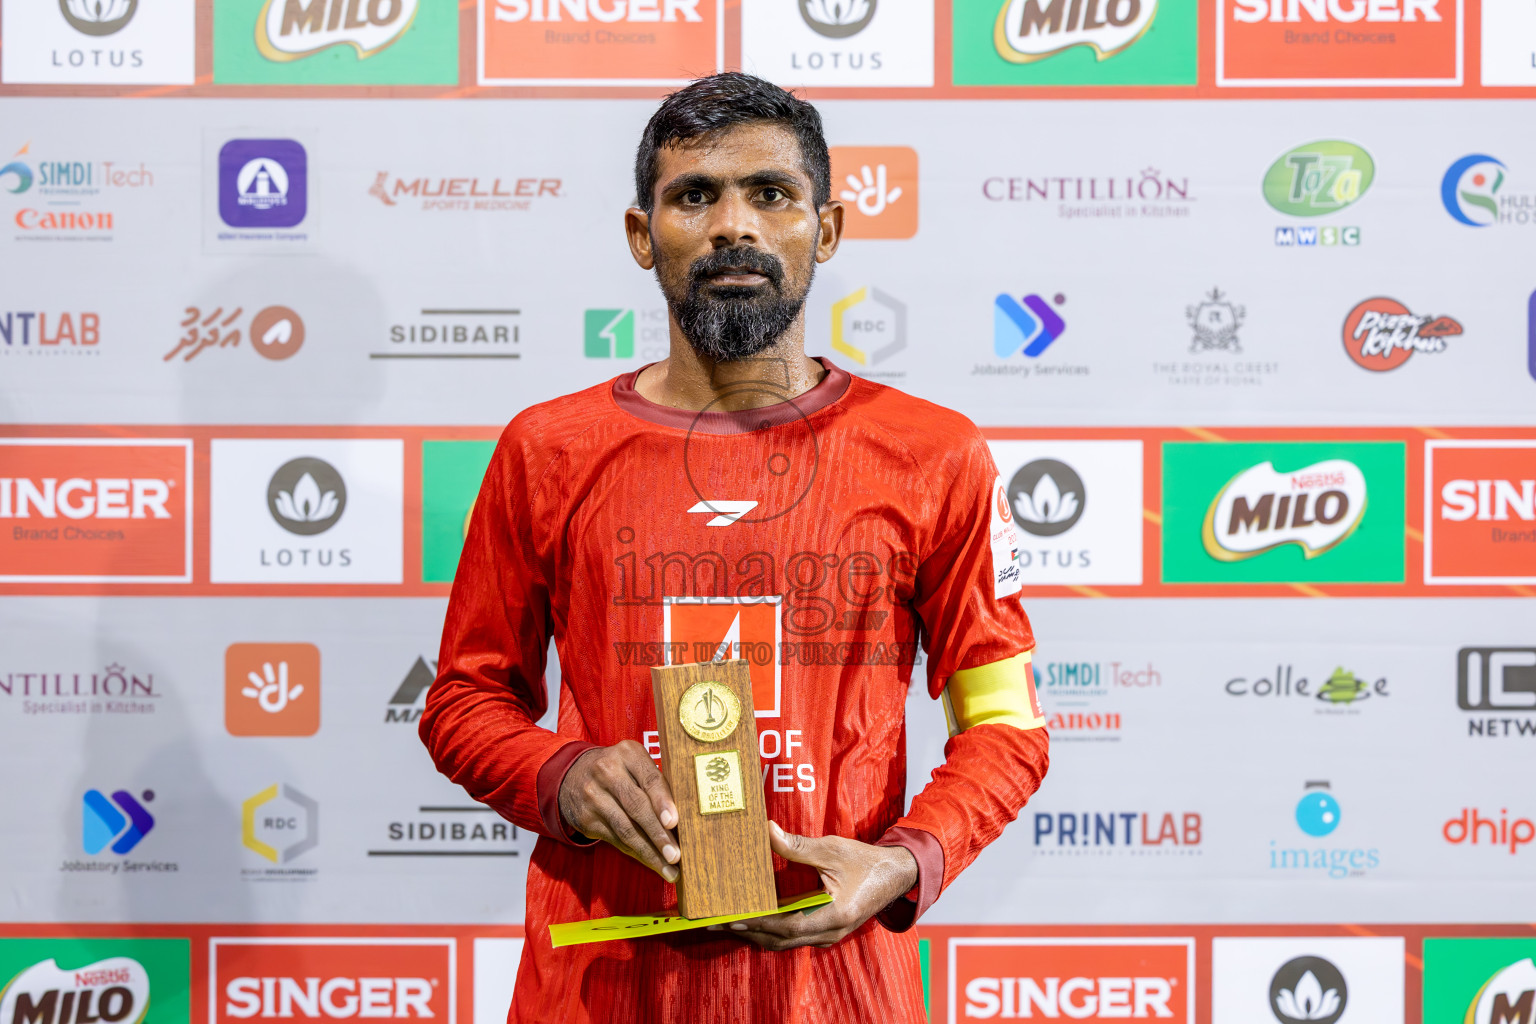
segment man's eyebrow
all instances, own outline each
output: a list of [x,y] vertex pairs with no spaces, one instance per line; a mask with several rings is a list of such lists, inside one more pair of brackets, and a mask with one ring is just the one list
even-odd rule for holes
[[[736,184],[748,188],[771,186],[794,188],[803,187],[803,181],[791,172],[773,169],[763,169],[736,179]],[[725,182],[721,177],[700,172],[689,172],[677,176],[666,183],[662,190],[664,194],[673,195],[693,189],[714,190],[718,191]]]

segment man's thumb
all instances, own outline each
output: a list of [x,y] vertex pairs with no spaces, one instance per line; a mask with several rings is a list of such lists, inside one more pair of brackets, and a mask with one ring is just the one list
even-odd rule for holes
[[815,865],[820,865],[821,858],[815,856],[815,849],[819,841],[814,838],[801,836],[784,831],[776,822],[770,821],[770,845],[773,852],[791,862]]

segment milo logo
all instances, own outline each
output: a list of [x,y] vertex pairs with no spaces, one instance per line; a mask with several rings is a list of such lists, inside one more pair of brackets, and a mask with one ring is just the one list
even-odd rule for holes
[[0,994],[0,1024],[141,1024],[150,1006],[150,979],[147,969],[137,960],[124,956],[103,959],[74,969],[62,969],[54,958],[32,965],[11,980]]

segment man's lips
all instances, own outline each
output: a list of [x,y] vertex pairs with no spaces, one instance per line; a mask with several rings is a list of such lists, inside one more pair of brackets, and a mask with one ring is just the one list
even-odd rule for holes
[[711,284],[726,286],[750,286],[769,282],[767,276],[761,273],[747,269],[733,268],[728,268],[705,276]]

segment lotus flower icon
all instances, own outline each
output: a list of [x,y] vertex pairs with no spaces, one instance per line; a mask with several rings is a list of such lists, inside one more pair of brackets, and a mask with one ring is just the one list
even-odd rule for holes
[[1062,462],[1052,459],[1038,459],[1028,464],[1013,475],[1008,491],[1017,521],[1026,532],[1036,536],[1052,536],[1066,532],[1079,520],[1084,506],[1084,488],[1082,480],[1073,468]]
[[1297,1021],[1315,1021],[1329,1018],[1340,1006],[1340,996],[1336,989],[1324,989],[1312,971],[1306,971],[1293,989],[1282,989],[1277,996],[1282,1013]]
[[877,0],[800,0],[799,6],[802,17],[808,27],[819,34],[831,38],[845,38],[856,34],[868,25],[875,12]]
[[1335,1024],[1343,1014],[1348,1001],[1348,988],[1343,974],[1333,962],[1319,956],[1299,956],[1285,963],[1276,973],[1270,984],[1270,1005],[1277,1019],[1284,1024]]
[[277,523],[289,532],[301,535],[314,535],[326,531],[338,521],[344,511],[347,498],[345,483],[339,472],[327,462],[313,457],[303,457],[286,462],[272,477],[268,487],[268,508]]
[[1063,493],[1056,481],[1047,473],[1038,480],[1031,493],[1019,492],[1014,496],[1014,508],[1019,517],[1035,523],[1056,523],[1063,522],[1075,516],[1079,504],[1077,495],[1070,491]]
[[312,475],[304,473],[291,491],[279,491],[277,498],[278,513],[284,518],[297,522],[317,522],[328,518],[335,514],[339,503],[334,491],[322,492]]

